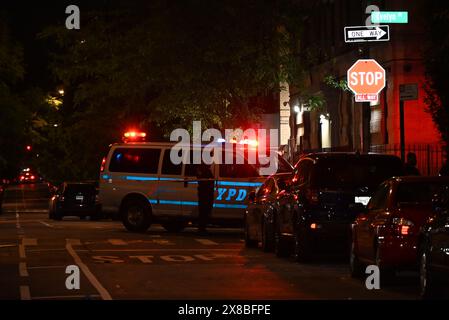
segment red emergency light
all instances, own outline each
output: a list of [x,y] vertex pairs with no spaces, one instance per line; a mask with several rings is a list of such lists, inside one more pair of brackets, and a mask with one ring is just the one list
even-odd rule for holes
[[123,134],[123,139],[125,142],[134,141],[145,141],[146,135],[146,133],[145,132],[133,131],[128,131]]

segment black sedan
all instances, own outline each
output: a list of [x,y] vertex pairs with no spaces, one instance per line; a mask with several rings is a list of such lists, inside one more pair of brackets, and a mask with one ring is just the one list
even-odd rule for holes
[[422,229],[419,256],[421,297],[426,298],[442,298],[444,294],[448,294],[447,289],[449,285],[449,203],[446,199],[444,207],[436,207],[436,213]]
[[98,200],[98,192],[94,183],[69,183],[65,182],[57,189],[50,201],[49,210],[49,219],[60,220],[65,216],[78,216],[82,218],[89,216],[93,219],[98,219],[101,215],[101,206]]
[[250,203],[245,213],[245,243],[247,247],[257,247],[260,241],[262,246],[263,251],[267,252],[272,251],[274,243],[274,235],[273,230],[275,210],[278,210],[277,203],[278,196],[285,188],[286,184],[291,177],[291,173],[281,173],[269,176],[264,183],[257,191],[253,191],[250,195]]

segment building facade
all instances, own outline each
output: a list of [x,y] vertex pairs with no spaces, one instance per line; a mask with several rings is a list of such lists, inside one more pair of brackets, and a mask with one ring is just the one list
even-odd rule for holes
[[[425,1],[390,0],[378,1],[343,0],[304,1],[311,11],[305,22],[304,30],[299,47],[302,55],[308,55],[310,63],[304,83],[299,84],[290,84],[288,93],[290,113],[290,137],[288,143],[293,157],[308,150],[319,150],[376,151],[399,154],[400,134],[399,99],[399,85],[404,84],[418,84],[418,100],[406,101],[404,110],[405,136],[406,151],[414,151],[418,157],[418,167],[427,174],[433,174],[441,164],[442,158],[440,136],[426,108],[423,86],[426,81],[422,55],[425,48],[425,23],[418,12],[425,10]],[[379,95],[379,100],[369,104],[356,103],[352,92],[336,87],[335,83],[346,80],[346,73],[353,63],[362,58],[375,59],[386,71],[386,86]],[[409,24],[390,24],[390,42],[344,43],[344,26],[365,26],[369,21],[370,12],[377,7],[381,11],[407,11],[409,16]],[[322,108],[313,108],[307,103],[310,95],[320,96],[326,101]],[[280,100],[281,112],[285,115],[284,97],[285,91]],[[326,81],[330,76],[333,82]]]

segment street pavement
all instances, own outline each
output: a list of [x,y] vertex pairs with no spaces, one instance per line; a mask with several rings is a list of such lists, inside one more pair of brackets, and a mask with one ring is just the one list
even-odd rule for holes
[[[324,258],[309,264],[298,264],[289,259],[278,259],[271,253],[264,253],[259,249],[248,249],[244,246],[242,229],[212,228],[206,236],[199,236],[194,228],[188,228],[180,234],[167,233],[160,225],[154,225],[145,233],[131,233],[125,230],[120,221],[105,220],[97,221],[84,220],[74,217],[66,217],[62,222],[48,219],[48,190],[45,184],[28,185],[10,186],[6,191],[3,204],[3,212],[0,216],[0,293],[0,299],[46,300],[95,299],[258,299],[418,299],[418,281],[416,273],[402,273],[387,286],[377,290],[368,290],[363,280],[353,279],[349,276],[347,263],[344,259]],[[71,290],[66,288],[66,267],[74,264],[80,269],[80,288]]]

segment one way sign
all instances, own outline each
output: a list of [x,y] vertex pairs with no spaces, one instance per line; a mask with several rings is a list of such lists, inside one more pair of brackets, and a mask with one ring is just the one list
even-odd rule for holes
[[389,41],[390,37],[389,36],[389,25],[380,25],[378,26],[353,26],[344,28],[345,38],[345,43],[358,42],[362,42],[383,41]]

